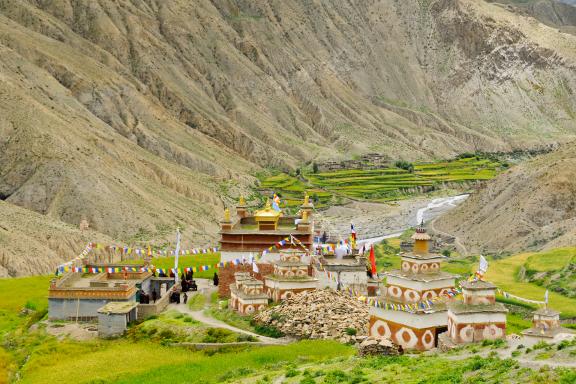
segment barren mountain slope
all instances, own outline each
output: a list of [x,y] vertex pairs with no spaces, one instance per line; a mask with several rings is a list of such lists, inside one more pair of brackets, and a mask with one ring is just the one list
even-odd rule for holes
[[128,239],[136,232],[156,238],[179,223],[199,244],[209,242],[224,204],[253,180],[247,175],[262,165],[288,167],[316,157],[341,157],[368,151],[384,152],[392,158],[419,158],[442,157],[476,149],[499,150],[565,140],[576,133],[576,65],[576,38],[491,4],[475,0],[396,1],[386,0],[321,1],[129,0],[0,0],[0,195],[2,199],[75,225],[85,216],[99,232]]
[[508,9],[521,14],[533,17],[546,25],[560,29],[563,32],[576,34],[576,1],[572,0],[566,0],[562,1],[556,0],[490,0],[496,3],[508,6]]
[[573,245],[576,239],[576,144],[569,144],[557,151],[537,158],[513,168],[490,182],[486,188],[477,194],[472,195],[465,203],[441,217],[435,222],[435,227],[442,231],[458,236],[460,240],[472,252],[488,251],[493,252],[523,250],[527,248],[539,249]]
[[13,277],[34,274],[46,274],[54,272],[56,267],[61,263],[70,260],[79,255],[89,242],[96,241],[111,244],[110,238],[90,230],[83,232],[69,225],[51,219],[43,215],[0,201],[0,277]]

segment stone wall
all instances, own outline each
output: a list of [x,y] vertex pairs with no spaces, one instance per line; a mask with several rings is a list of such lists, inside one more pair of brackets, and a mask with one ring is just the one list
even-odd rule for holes
[[150,304],[138,304],[138,310],[137,314],[138,316],[138,320],[143,320],[150,316],[158,314],[165,310],[169,303],[169,299],[172,288],[165,292],[167,293],[155,302],[157,303],[152,303],[152,298]]
[[259,273],[255,274],[252,271],[252,264],[238,265],[233,265],[231,264],[219,269],[218,273],[219,279],[219,287],[218,291],[221,298],[230,298],[230,292],[229,285],[235,282],[234,273],[237,272],[249,272],[257,279],[263,281],[264,276],[273,274],[273,265],[269,264],[257,263],[259,269]]

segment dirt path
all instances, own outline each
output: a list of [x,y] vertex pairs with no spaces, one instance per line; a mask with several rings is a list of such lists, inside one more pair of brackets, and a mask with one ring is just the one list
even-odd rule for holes
[[435,222],[437,218],[436,218],[432,220],[431,220],[428,225],[432,233],[436,233],[445,236],[454,238],[454,244],[458,252],[461,256],[466,256],[468,255],[468,251],[466,247],[461,243],[458,237],[447,233],[437,229],[435,226]]
[[212,327],[223,328],[230,330],[234,332],[253,336],[263,343],[273,345],[281,345],[289,343],[290,341],[284,338],[277,339],[264,336],[242,329],[233,326],[205,314],[204,310],[209,308],[210,298],[211,293],[216,291],[216,288],[211,286],[206,286],[205,288],[201,288],[204,284],[197,279],[199,286],[199,290],[188,297],[190,301],[195,295],[206,295],[207,299],[204,309],[195,311],[189,308],[188,304],[171,304],[166,308],[169,310],[171,309],[188,315],[194,319],[207,325]]

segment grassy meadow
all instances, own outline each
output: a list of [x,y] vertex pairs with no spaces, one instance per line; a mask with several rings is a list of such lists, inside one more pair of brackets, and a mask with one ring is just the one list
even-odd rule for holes
[[426,163],[414,163],[409,170],[392,166],[388,168],[376,169],[347,169],[316,173],[306,170],[299,176],[280,173],[260,177],[260,191],[273,191],[281,195],[286,207],[295,207],[301,204],[304,192],[308,192],[318,209],[330,204],[338,204],[345,198],[357,200],[363,200],[381,202],[406,198],[419,193],[429,192],[443,188],[446,183],[462,183],[472,181],[487,180],[496,176],[504,166],[498,161],[477,156],[472,156],[452,160]]

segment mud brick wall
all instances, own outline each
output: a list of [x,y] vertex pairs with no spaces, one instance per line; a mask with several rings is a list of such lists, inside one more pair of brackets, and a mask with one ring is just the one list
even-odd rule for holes
[[218,273],[219,279],[219,290],[218,290],[220,298],[230,298],[230,284],[235,282],[234,274],[237,272],[250,272],[252,276],[259,280],[263,281],[265,275],[271,275],[273,272],[274,266],[271,264],[257,263],[259,271],[259,273],[252,273],[252,264],[238,265],[229,264],[225,267],[220,268]]

